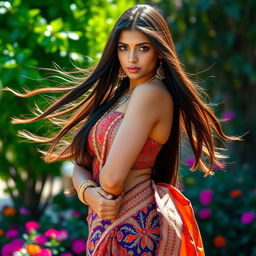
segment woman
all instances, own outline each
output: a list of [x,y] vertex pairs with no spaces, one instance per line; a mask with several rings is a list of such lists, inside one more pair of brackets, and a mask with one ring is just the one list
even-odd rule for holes
[[[212,164],[221,165],[221,156],[218,152],[213,137],[213,131],[223,140],[235,140],[240,138],[229,137],[224,134],[219,122],[213,112],[202,100],[199,88],[188,79],[177,57],[172,39],[165,20],[156,9],[148,5],[137,5],[125,11],[119,19],[111,32],[101,59],[86,81],[72,87],[39,89],[25,94],[13,93],[22,97],[28,97],[39,93],[63,91],[67,93],[44,111],[37,114],[35,118],[24,120],[14,118],[13,123],[27,123],[43,119],[47,119],[63,127],[54,138],[40,138],[30,133],[21,132],[20,135],[36,142],[52,142],[48,152],[44,152],[44,160],[49,163],[60,160],[74,159],[76,163],[73,174],[73,182],[75,190],[69,192],[77,191],[79,199],[84,203],[89,205],[88,217],[89,233],[87,244],[87,255],[204,255],[204,251],[202,241],[190,202],[175,187],[178,183],[178,171],[181,130],[188,136],[196,160],[191,170],[199,168],[207,175],[212,174]],[[57,145],[63,141],[64,135],[73,135],[73,141],[54,151]],[[73,110],[78,110],[66,120],[57,117],[72,113]],[[210,159],[208,164],[202,160],[203,153]],[[90,93],[79,102],[72,103],[86,93]],[[64,110],[54,113],[64,106]]]

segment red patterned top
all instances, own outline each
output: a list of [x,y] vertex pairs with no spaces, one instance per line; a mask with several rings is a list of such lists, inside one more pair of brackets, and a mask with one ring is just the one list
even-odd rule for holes
[[[99,160],[95,151],[93,140],[93,130],[96,129],[95,134],[96,139],[95,140],[97,149],[100,155],[102,153],[104,136],[106,132],[110,125],[111,125],[108,135],[106,139],[106,144],[107,148],[105,150],[104,163],[106,159],[109,152],[115,136],[121,123],[125,113],[114,111],[109,113],[99,122],[97,126],[95,124],[90,130],[88,138],[88,147],[89,153],[94,157],[93,164],[93,168],[94,172],[98,177],[99,165]],[[159,152],[163,145],[152,138],[148,137],[142,149],[133,165],[131,169],[134,170],[140,169],[149,168],[153,167],[157,156]]]

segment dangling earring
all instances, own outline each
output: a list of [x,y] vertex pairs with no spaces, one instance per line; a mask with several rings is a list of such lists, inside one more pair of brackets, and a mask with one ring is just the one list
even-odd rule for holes
[[160,80],[163,80],[165,77],[165,75],[162,64],[163,63],[161,58],[160,63],[158,69],[157,69],[155,77]]
[[118,77],[122,80],[127,77],[127,75],[123,70],[121,66],[120,66],[118,74]]

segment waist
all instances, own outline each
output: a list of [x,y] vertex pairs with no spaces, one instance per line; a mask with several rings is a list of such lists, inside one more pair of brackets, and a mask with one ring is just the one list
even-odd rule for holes
[[125,181],[124,187],[124,191],[125,193],[132,189],[135,186],[142,182],[150,179],[151,177],[152,172],[152,168],[144,168],[146,169],[134,170],[130,170],[130,171]]

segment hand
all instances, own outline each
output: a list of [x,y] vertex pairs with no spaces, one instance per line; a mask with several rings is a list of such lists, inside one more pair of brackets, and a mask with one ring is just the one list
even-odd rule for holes
[[114,199],[113,195],[110,194],[100,187],[88,187],[85,191],[85,199],[101,219],[108,219],[112,220],[116,218],[118,214],[121,203],[124,195],[123,193],[118,196],[118,197]]

